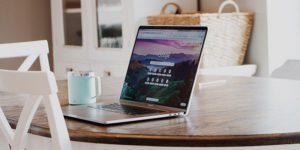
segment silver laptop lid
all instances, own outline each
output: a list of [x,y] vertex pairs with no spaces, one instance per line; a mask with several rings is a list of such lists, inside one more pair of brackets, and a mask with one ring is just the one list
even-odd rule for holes
[[188,107],[193,88],[203,46],[207,31],[207,27],[191,27],[169,26],[141,26],[138,31],[134,46],[130,60],[120,98],[129,101],[139,102],[158,105],[186,110]]

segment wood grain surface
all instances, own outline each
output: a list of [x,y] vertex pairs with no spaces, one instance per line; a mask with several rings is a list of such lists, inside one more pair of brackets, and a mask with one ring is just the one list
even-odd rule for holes
[[[108,126],[100,125],[67,118],[66,121],[71,138],[71,140],[85,142],[115,144],[138,145],[165,146],[199,146],[203,147],[210,146],[245,146],[264,145],[285,144],[300,143],[300,81],[260,78],[232,77],[200,77],[199,81],[203,82],[219,80],[226,80],[227,83],[213,86],[208,86],[199,90],[197,85],[191,103],[191,109],[189,115],[185,117],[163,119]],[[43,136],[49,137],[50,133],[42,106],[36,114],[30,129],[30,133]],[[19,106],[11,106],[2,108],[9,119],[12,126],[15,127],[21,110]],[[121,88],[121,80],[110,80],[118,83],[114,89],[115,95],[110,90],[110,94],[103,93],[98,99],[98,101],[114,101],[118,99],[118,93]],[[67,104],[67,90],[66,81],[58,81],[61,104]]]

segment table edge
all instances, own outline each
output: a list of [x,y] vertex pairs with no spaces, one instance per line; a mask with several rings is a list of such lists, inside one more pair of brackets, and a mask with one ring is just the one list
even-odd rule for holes
[[[109,133],[109,134],[101,132],[87,132],[72,130],[68,129],[71,141],[83,142],[92,143],[107,144],[128,145],[151,146],[188,147],[226,147],[249,146],[277,145],[288,144],[296,144],[300,143],[300,132],[299,132],[268,134],[239,135],[228,135],[190,136],[181,136],[161,135],[163,136],[155,135],[147,135],[131,134]],[[47,137],[51,137],[50,129],[32,125],[30,126],[29,133],[40,136]],[[16,123],[10,122],[11,126],[14,128],[16,127]],[[88,138],[87,138],[81,135],[88,135]]]

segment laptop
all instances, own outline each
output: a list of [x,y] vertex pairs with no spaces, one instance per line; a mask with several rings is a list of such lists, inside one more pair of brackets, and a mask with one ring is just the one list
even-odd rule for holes
[[121,94],[118,102],[102,103],[98,103],[83,105],[70,105],[63,108],[64,116],[96,123],[105,124],[113,124],[153,119],[185,115],[188,113],[193,89],[203,47],[207,31],[207,27],[185,26],[140,26],[138,30],[135,42],[130,59]]

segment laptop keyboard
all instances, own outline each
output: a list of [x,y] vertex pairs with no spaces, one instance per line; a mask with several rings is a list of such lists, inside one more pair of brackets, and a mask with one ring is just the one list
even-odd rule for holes
[[111,104],[107,104],[91,105],[87,107],[89,107],[97,109],[109,111],[119,113],[131,115],[139,115],[146,114],[159,113],[164,111],[150,109],[138,107],[126,105],[124,105],[117,103],[113,103]]

